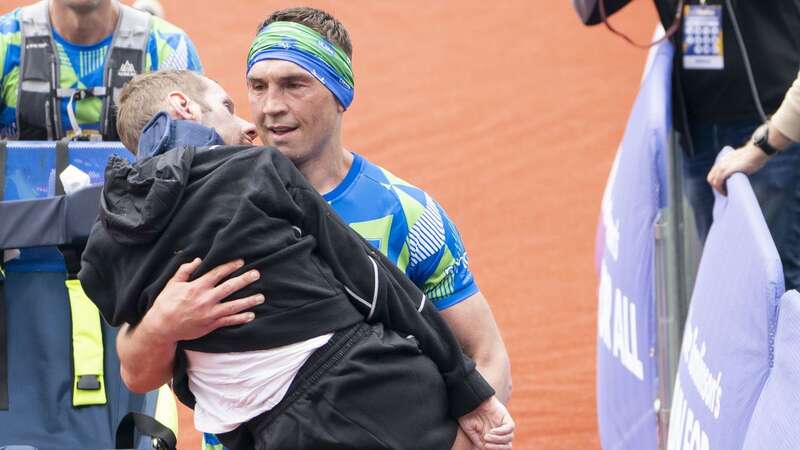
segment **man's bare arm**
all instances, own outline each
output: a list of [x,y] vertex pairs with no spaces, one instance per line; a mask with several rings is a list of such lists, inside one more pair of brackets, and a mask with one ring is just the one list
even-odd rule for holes
[[[507,403],[510,398],[512,385],[509,358],[503,341],[486,298],[479,292],[463,301],[440,312],[458,339],[465,353],[475,361],[478,370],[496,391],[496,397],[503,403]],[[460,428],[453,446],[451,450],[470,450],[475,448],[465,431]]]
[[449,308],[445,309],[441,313],[458,339],[465,353],[475,361],[478,370],[494,389],[499,400],[505,404],[510,399],[512,384],[509,357],[490,307],[486,299],[482,293],[478,292],[465,300]]
[[221,327],[237,325],[251,321],[254,313],[245,311],[265,301],[261,294],[222,303],[223,299],[257,280],[260,275],[254,270],[219,284],[224,279],[245,264],[240,260],[219,266],[193,281],[188,280],[200,264],[200,258],[181,266],[156,299],[152,307],[137,326],[123,325],[117,337],[117,349],[120,359],[122,379],[131,391],[142,393],[156,389],[171,379],[178,341],[199,338]]

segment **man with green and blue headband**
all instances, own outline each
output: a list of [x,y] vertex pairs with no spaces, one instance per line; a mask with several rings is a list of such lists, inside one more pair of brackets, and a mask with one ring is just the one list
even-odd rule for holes
[[[331,206],[358,233],[396,264],[432,301],[498,395],[485,405],[499,426],[483,436],[477,423],[459,419],[460,430],[452,430],[452,449],[484,448],[509,449],[514,425],[500,401],[508,400],[510,381],[507,354],[488,305],[469,271],[466,253],[456,228],[440,206],[426,193],[343,147],[341,140],[342,117],[354,98],[354,80],[350,55],[352,51],[345,27],[327,13],[309,8],[296,8],[276,12],[266,21],[252,44],[248,58],[247,81],[250,105],[261,141],[285,154]],[[213,368],[217,373],[230,365],[230,377],[205,378],[191,388],[202,394],[205,405],[195,406],[195,423],[199,430],[219,433],[229,443],[227,431],[241,423],[230,423],[231,417],[253,416],[244,426],[269,448],[426,448],[422,443],[439,424],[427,423],[407,434],[399,421],[393,429],[373,426],[390,414],[414,414],[437,408],[434,398],[413,398],[413,393],[391,395],[391,386],[402,386],[404,381],[381,375],[381,352],[376,353],[374,363],[333,377],[325,368],[319,369],[319,357],[328,351],[326,338],[303,342],[300,358],[308,361],[288,378],[288,392],[277,390],[267,406],[249,400],[263,395],[263,391],[247,391],[255,378],[268,376],[265,355],[191,355],[188,371],[201,375],[204,368]],[[295,386],[304,385],[318,377],[325,380],[326,394],[334,397],[359,385],[375,386],[387,395],[371,395],[360,408],[342,400],[320,403],[318,388],[299,392]],[[368,432],[375,439],[362,447],[341,434],[354,427]],[[194,286],[185,296],[213,295],[214,287]],[[206,448],[224,448],[212,434],[206,434]],[[421,372],[410,371],[407,376],[427,379]],[[324,440],[327,434],[326,444],[309,440],[309,435]],[[243,364],[265,370],[241,370]],[[309,412],[309,404],[322,409]],[[246,399],[231,404],[230,399]],[[174,323],[164,317],[161,323]],[[144,371],[141,359],[137,368]]]
[[[293,8],[275,12],[264,22],[249,51],[247,65],[248,97],[259,135],[264,143],[275,147],[288,156],[346,222],[398,266],[433,301],[481,372],[497,391],[497,396],[504,402],[509,399],[511,385],[508,355],[487,301],[479,290],[469,269],[466,251],[455,226],[438,204],[425,192],[344,147],[341,141],[341,126],[343,115],[355,97],[355,86],[351,60],[352,48],[347,31],[338,20],[324,12],[310,8]],[[471,444],[461,430],[453,448],[472,448]],[[222,448],[213,435],[204,435],[206,449]]]
[[[433,301],[485,378],[492,384],[501,400],[507,401],[510,393],[510,373],[507,353],[487,301],[480,292],[468,266],[467,254],[457,229],[438,203],[425,192],[344,147],[341,141],[341,126],[344,114],[355,97],[355,86],[351,60],[352,46],[347,32],[340,22],[325,12],[309,8],[293,8],[273,13],[263,24],[249,51],[247,69],[248,97],[259,135],[264,143],[275,147],[288,156],[345,221],[397,265]],[[468,441],[461,432],[455,447],[470,448]]]

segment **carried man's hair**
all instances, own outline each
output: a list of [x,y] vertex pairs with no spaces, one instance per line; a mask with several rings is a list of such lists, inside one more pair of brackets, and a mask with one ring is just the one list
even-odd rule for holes
[[138,75],[125,85],[120,96],[117,108],[117,131],[121,141],[130,151],[136,154],[141,133],[147,123],[159,112],[168,108],[167,97],[172,91],[181,91],[207,111],[208,106],[204,100],[204,94],[207,88],[206,81],[199,75],[189,70],[166,70]]

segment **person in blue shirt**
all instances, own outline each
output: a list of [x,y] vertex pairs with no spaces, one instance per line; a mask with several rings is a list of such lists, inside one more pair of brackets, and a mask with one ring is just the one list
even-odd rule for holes
[[[264,23],[250,50],[247,79],[248,97],[259,136],[264,143],[275,147],[290,158],[303,174],[350,226],[396,263],[432,300],[458,338],[465,352],[474,359],[480,372],[495,389],[500,400],[507,401],[510,395],[511,380],[508,355],[487,301],[479,289],[469,269],[467,254],[456,228],[439,205],[425,192],[344,147],[341,141],[341,126],[344,113],[355,95],[350,56],[352,49],[346,30],[337,20],[325,12],[310,8],[293,8],[274,13]],[[174,358],[175,344],[183,332],[188,335],[207,333],[216,328],[245,322],[247,304],[233,305],[223,315],[214,307],[230,292],[249,283],[244,277],[234,278],[214,287],[237,267],[234,263],[216,269],[215,274],[202,282],[188,281],[193,267],[184,268],[155,300],[189,306],[195,319],[188,318],[185,310],[174,308],[153,308],[137,327],[123,330],[117,338],[121,361],[128,385],[138,390],[147,390],[169,379]],[[282,37],[282,29],[294,28],[286,23],[298,23],[320,35],[307,41],[298,38],[289,31]],[[459,433],[453,448],[466,449],[472,446],[464,433]],[[212,435],[207,435],[206,448],[221,448]],[[158,326],[158,322],[175,324],[168,329]]]
[[[34,140],[54,140],[66,137],[73,138],[116,140],[113,118],[113,96],[115,91],[136,74],[164,69],[202,71],[202,66],[195,47],[184,31],[162,19],[121,4],[114,0],[45,0],[17,9],[0,17],[0,137],[7,139]],[[19,89],[26,72],[20,64],[27,54],[29,73],[41,72],[56,82],[44,80],[49,91],[39,98]],[[125,41],[118,38],[120,29],[129,28],[123,31],[140,32],[144,39]],[[26,104],[25,110],[17,111],[18,104]],[[34,75],[34,81],[41,82],[41,75]],[[49,65],[50,56],[54,56],[55,64]],[[112,59],[117,62],[112,68]]]

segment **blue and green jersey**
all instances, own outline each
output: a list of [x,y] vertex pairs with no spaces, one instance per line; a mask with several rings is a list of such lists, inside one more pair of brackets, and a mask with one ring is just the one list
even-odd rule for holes
[[[466,251],[456,227],[436,201],[425,192],[355,153],[353,163],[345,178],[336,189],[323,196],[340,216],[357,232],[392,261],[420,288],[440,311],[458,303],[478,292],[478,287],[469,269]],[[225,448],[213,434],[203,433],[203,450],[224,450]]]
[[457,229],[438,203],[424,191],[397,177],[390,172],[368,161],[358,154],[354,154],[353,164],[345,178],[336,189],[323,196],[340,216],[357,232],[398,266],[426,295],[440,311],[464,300],[477,292],[478,288],[468,266],[467,254]]
[[[2,73],[0,80],[0,138],[11,138],[17,135],[16,113],[20,68],[20,48],[22,40],[19,17],[22,9],[16,10],[0,17],[0,66]],[[76,45],[67,41],[53,30],[53,35],[60,66],[60,88],[84,89],[103,85],[103,73],[106,54],[110,48],[112,36],[92,45]],[[186,34],[179,28],[157,17],[153,17],[145,60],[144,70],[148,72],[163,69],[185,69],[202,72],[202,68],[196,49]],[[93,97],[75,101],[75,109],[77,121],[80,127],[86,130],[99,130],[102,111],[102,98]],[[68,99],[61,99],[61,120],[64,132],[71,130],[67,112]]]

